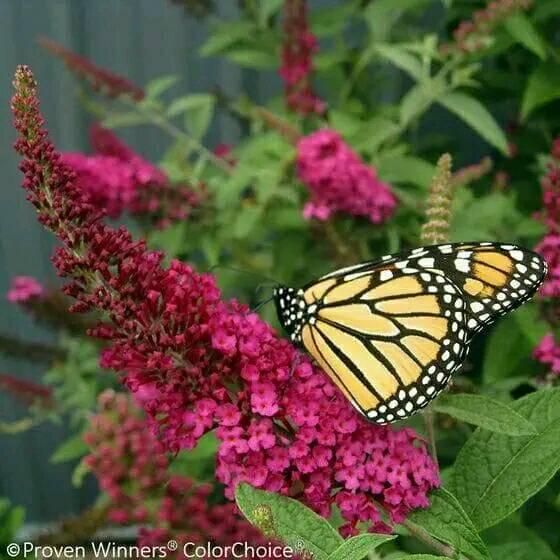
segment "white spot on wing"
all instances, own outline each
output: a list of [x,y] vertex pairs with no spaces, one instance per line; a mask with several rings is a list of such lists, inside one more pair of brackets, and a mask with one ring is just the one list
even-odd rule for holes
[[455,259],[454,263],[457,270],[461,272],[468,273],[470,272],[470,263],[468,260],[464,259]]

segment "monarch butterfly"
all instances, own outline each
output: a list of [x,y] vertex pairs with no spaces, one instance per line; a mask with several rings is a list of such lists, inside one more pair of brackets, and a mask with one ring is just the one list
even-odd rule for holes
[[464,362],[473,335],[491,324],[500,316],[514,309],[529,299],[544,280],[548,266],[540,255],[511,244],[473,242],[427,246],[334,271],[299,289],[282,286],[276,288],[273,295],[280,322],[293,342],[303,347],[333,380],[360,413],[373,422],[383,425],[406,418],[423,408],[446,387],[451,376]]

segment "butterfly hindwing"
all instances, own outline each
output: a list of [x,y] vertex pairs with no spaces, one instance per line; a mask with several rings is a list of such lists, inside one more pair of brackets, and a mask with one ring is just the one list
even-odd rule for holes
[[274,293],[280,320],[295,342],[300,343],[315,359],[361,413],[377,423],[384,424],[408,417],[425,406],[446,387],[451,375],[463,363],[473,334],[528,299],[540,285],[546,272],[546,265],[540,256],[515,246],[491,243],[463,243],[424,247],[335,271],[300,289],[280,288]]

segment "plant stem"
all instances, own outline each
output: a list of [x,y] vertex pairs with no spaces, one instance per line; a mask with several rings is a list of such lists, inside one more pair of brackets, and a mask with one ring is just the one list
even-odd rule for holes
[[433,537],[422,528],[407,520],[405,520],[402,524],[413,536],[443,556],[450,558],[458,558],[457,552],[451,547],[441,542]]
[[423,417],[426,426],[427,438],[429,443],[430,453],[439,469],[439,465],[437,455],[437,446],[436,442],[434,421],[435,419],[435,412],[431,409],[429,409],[424,412]]
[[230,176],[232,173],[232,168],[227,162],[217,156],[200,142],[169,121],[166,117],[159,112],[146,106],[144,103],[136,103],[126,98],[122,98],[121,102],[149,119],[152,123],[160,128],[174,138],[182,141],[189,145],[203,155],[215,166]]

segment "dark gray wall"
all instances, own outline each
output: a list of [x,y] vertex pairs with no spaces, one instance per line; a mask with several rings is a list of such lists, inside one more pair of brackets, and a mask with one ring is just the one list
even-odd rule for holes
[[[12,276],[25,274],[34,276],[43,281],[56,282],[49,259],[54,241],[36,222],[32,207],[25,201],[15,155],[10,148],[14,137],[9,110],[12,75],[17,64],[24,63],[31,65],[40,84],[40,96],[50,132],[58,147],[64,150],[88,150],[87,134],[88,118],[75,99],[76,84],[65,68],[36,45],[37,36],[46,35],[141,85],[160,75],[174,73],[183,76],[177,91],[204,91],[216,84],[233,93],[249,87],[253,97],[259,99],[264,90],[279,87],[277,78],[260,78],[218,60],[202,60],[196,54],[206,35],[206,23],[186,17],[181,7],[174,6],[165,0],[0,0],[0,170],[1,174],[0,199],[0,331],[32,340],[49,341],[49,331],[40,329],[16,307],[7,303],[4,296]],[[93,483],[80,490],[72,489],[69,481],[72,465],[52,466],[47,459],[65,436],[65,426],[46,425],[14,437],[0,436],[0,494],[27,508],[29,521],[51,520],[83,508],[94,496]],[[127,132],[126,139],[141,153],[156,160],[166,139],[153,129],[138,128]],[[219,116],[209,136],[208,145],[221,141],[234,142],[239,132],[237,125],[226,116]],[[0,356],[0,371],[34,379],[40,378],[41,368]],[[26,412],[0,393],[0,420],[20,418]],[[231,0],[217,2],[224,17],[231,16],[236,3]]]

